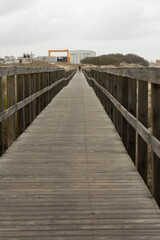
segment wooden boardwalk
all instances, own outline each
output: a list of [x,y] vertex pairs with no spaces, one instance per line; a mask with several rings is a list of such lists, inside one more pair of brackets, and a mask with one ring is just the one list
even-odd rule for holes
[[119,136],[92,89],[88,85],[82,73],[77,73],[69,85],[61,91],[33,122],[28,128],[7,151],[0,160],[0,240],[87,240],[160,240],[160,212],[157,206],[136,170],[132,162],[123,146]]

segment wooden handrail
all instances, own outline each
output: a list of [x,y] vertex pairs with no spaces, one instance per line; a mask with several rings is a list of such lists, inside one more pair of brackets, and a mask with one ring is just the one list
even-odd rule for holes
[[5,76],[19,75],[24,74],[40,73],[47,72],[54,72],[61,71],[65,70],[63,68],[59,68],[45,67],[24,67],[16,66],[18,67],[13,66],[9,67],[2,66],[1,68],[0,66],[0,77]]
[[45,93],[50,90],[54,87],[60,83],[64,81],[68,81],[74,74],[74,71],[69,77],[65,78],[63,78],[59,80],[54,83],[53,82],[50,86],[46,87],[43,89],[33,94],[27,98],[26,98],[23,100],[15,104],[9,108],[5,110],[2,112],[0,112],[0,122],[4,121],[6,119],[16,112],[17,111],[21,109]]
[[110,74],[117,76],[125,77],[142,80],[145,81],[157,84],[160,84],[160,68],[156,67],[140,67],[132,68],[126,67],[122,67],[120,68],[92,68],[92,72],[93,70],[98,71],[104,73],[104,72]]
[[156,153],[159,158],[160,158],[160,141],[154,137],[144,125],[139,121],[128,111],[124,108],[122,104],[117,101],[108,91],[99,84],[98,83],[95,79],[91,78],[89,78],[85,73],[85,77],[90,81],[93,81],[94,83],[105,95],[113,104],[119,111],[123,116],[134,128],[138,133],[144,140],[149,146],[150,144],[152,148],[154,153]]
[[[89,84],[94,90],[96,94],[102,103],[106,111],[116,128],[128,153],[136,166],[145,183],[147,184],[148,174],[148,149],[152,148],[152,166],[153,170],[152,179],[152,187],[153,195],[160,207],[160,133],[160,68],[140,67],[142,68],[107,68],[103,69],[99,68],[82,69]],[[148,108],[151,108],[151,125],[149,130],[148,123]],[[151,92],[149,97],[149,88]],[[150,102],[147,100],[150,99]]]
[[[31,123],[35,118],[48,104],[59,91],[68,84],[74,75],[77,70],[73,69],[66,71],[63,69],[55,68],[42,68],[10,67],[8,68],[4,67],[0,67],[0,154],[1,156],[4,152],[13,142]],[[6,96],[8,109],[3,110],[3,97],[2,76],[8,78],[4,80],[7,84],[7,94]],[[5,131],[5,137],[4,134],[4,129]]]

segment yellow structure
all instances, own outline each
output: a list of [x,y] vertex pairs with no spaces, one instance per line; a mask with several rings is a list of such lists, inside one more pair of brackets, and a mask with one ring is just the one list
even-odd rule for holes
[[67,52],[67,62],[69,63],[70,62],[69,55],[69,50],[48,50],[48,57],[50,57],[52,52]]

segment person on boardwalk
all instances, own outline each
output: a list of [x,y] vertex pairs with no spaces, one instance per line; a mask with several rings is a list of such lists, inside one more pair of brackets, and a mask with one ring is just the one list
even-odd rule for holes
[[79,71],[81,71],[81,66],[79,64]]

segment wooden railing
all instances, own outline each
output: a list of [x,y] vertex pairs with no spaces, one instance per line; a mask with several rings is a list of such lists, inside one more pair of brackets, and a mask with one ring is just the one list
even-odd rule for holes
[[39,68],[17,67],[0,67],[0,154],[1,156],[4,152],[23,131],[27,128],[36,117],[48,104],[61,89],[67,85],[72,78],[75,73],[75,69],[68,71],[63,70],[65,69],[53,68]]
[[[160,68],[140,68],[108,68],[102,69],[98,68],[88,69],[82,69],[89,84],[94,90],[114,124],[122,140],[124,145],[133,161],[136,165],[138,170],[144,181],[147,184],[149,164],[148,157],[150,148],[152,152],[151,156],[152,160],[152,192],[154,197],[159,205],[160,207],[160,133]],[[151,126],[148,125],[150,119]]]

